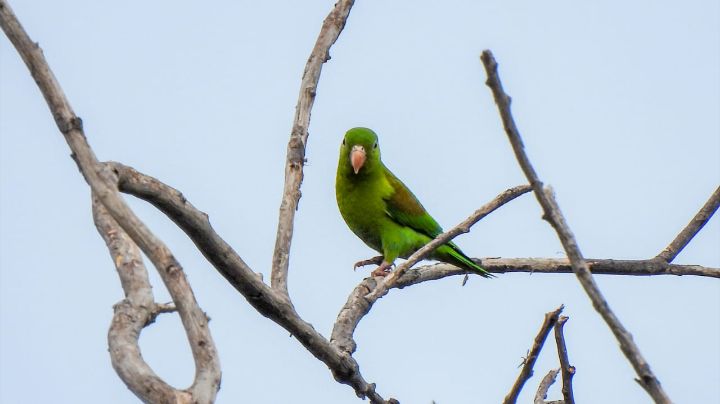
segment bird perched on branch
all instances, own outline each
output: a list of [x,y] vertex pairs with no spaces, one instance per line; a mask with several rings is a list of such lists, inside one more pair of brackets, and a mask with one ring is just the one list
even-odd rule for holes
[[[413,194],[382,162],[376,133],[366,128],[353,128],[346,132],[341,145],[336,180],[336,198],[341,215],[349,227],[362,241],[383,255],[355,263],[355,268],[372,264],[379,265],[372,273],[373,276],[386,276],[397,257],[406,258],[443,232],[442,228],[420,203]],[[429,258],[448,263],[475,272],[484,277],[492,276],[463,253],[454,243],[450,241],[440,246],[430,254]]]

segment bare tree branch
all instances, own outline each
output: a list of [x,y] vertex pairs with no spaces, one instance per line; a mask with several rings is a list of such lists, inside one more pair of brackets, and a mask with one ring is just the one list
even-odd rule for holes
[[[376,300],[375,295],[379,287],[378,280],[371,277],[363,280],[351,293],[339,314],[332,332],[331,341],[346,352],[354,353],[356,346],[353,337],[354,331],[363,317],[368,313]],[[631,260],[589,259],[588,264],[594,274],[647,276],[656,275],[693,275],[720,278],[720,269],[691,265],[678,265],[659,262],[655,260]],[[566,259],[534,258],[492,258],[477,260],[489,273],[501,273],[523,272],[532,273],[573,273],[570,261]],[[419,267],[403,273],[389,288],[402,288],[425,282],[458,275],[475,274],[474,272],[465,270],[449,264],[441,263]]]
[[504,127],[519,163],[528,180],[532,186],[536,197],[544,212],[544,219],[550,222],[557,234],[572,264],[573,270],[592,302],[594,307],[606,322],[617,339],[623,352],[634,368],[639,378],[639,382],[653,399],[658,403],[670,403],[670,400],[639,350],[632,337],[612,311],[598,288],[573,236],[559,208],[551,191],[545,189],[524,151],[524,147],[510,110],[510,98],[504,91],[497,72],[497,64],[491,52],[486,49],[481,56],[488,78],[486,83],[491,89],[502,119]]
[[555,383],[557,375],[560,371],[560,369],[555,369],[549,371],[543,378],[540,383],[533,402],[535,404],[548,404],[545,399],[549,390],[551,386]]
[[213,229],[206,214],[195,208],[180,192],[153,178],[121,164],[115,162],[106,164],[117,174],[120,190],[147,201],[155,206],[169,217],[186,233],[212,265],[235,287],[259,313],[275,322],[291,333],[312,354],[327,365],[338,382],[351,386],[359,397],[367,397],[374,403],[392,403],[394,399],[384,400],[375,390],[375,385],[364,380],[360,372],[357,362],[348,354],[339,350],[298,315],[294,308],[286,298],[263,282],[259,275],[252,271],[237,254]]
[[[653,259],[641,260],[586,259],[592,274],[613,275],[640,276],[673,275],[678,276],[699,276],[720,278],[720,268],[705,267],[697,265],[680,265],[664,263]],[[487,257],[477,261],[482,263],[483,268],[492,273],[548,273],[552,274],[573,273],[570,261],[566,259],[544,258],[507,258]],[[461,269],[449,264],[441,263],[414,268],[413,272],[409,271],[399,278],[396,286],[400,288],[427,281],[456,275],[473,274],[472,272]]]
[[402,263],[393,271],[372,291],[368,297],[372,302],[383,296],[411,266],[423,259],[429,254],[443,244],[451,240],[458,235],[469,232],[470,228],[480,220],[504,204],[531,190],[530,186],[524,185],[520,185],[505,191],[497,196],[491,201],[484,205],[465,220],[449,230],[439,235],[434,239],[412,254],[407,260]]
[[330,59],[329,49],[334,44],[344,27],[355,0],[339,0],[324,21],[318,38],[307,62],[302,78],[293,126],[287,149],[287,154],[285,170],[285,181],[279,215],[276,242],[272,260],[271,283],[272,287],[287,297],[288,293],[287,279],[289,264],[289,256],[294,227],[294,218],[301,195],[300,188],[303,178],[303,170],[311,112],[314,102],[322,65]]
[[523,362],[521,371],[516,381],[508,394],[504,399],[503,404],[512,404],[516,403],[519,394],[527,380],[533,375],[533,367],[536,361],[546,339],[549,333],[555,325],[563,309],[562,305],[554,311],[546,313],[544,319],[543,323],[537,335],[534,340],[531,348]]
[[575,404],[572,386],[572,379],[575,373],[575,367],[570,365],[566,346],[563,333],[563,328],[568,319],[568,316],[560,316],[555,326],[555,336],[559,359],[561,365],[563,385],[561,386],[565,404]]
[[105,241],[118,272],[126,298],[114,306],[114,315],[108,334],[109,350],[113,367],[122,380],[135,395],[145,403],[174,403],[183,401],[188,393],[177,390],[158,377],[142,357],[139,345],[139,336],[142,329],[153,321],[155,304],[149,279],[138,248],[107,212],[103,205],[93,197],[93,217],[98,231]]
[[149,258],[157,269],[171,296],[178,310],[189,341],[196,369],[196,376],[192,388],[193,399],[200,403],[208,403],[213,401],[220,384],[220,368],[216,350],[208,329],[206,317],[195,300],[181,267],[164,244],[154,236],[128,207],[98,162],[84,135],[81,120],[73,111],[60,86],[51,71],[39,47],[28,36],[5,0],[0,0],[0,24],[28,67],[39,88],[44,96],[58,127],[63,134],[72,152],[77,165],[94,194],[102,203],[112,217]]
[[[632,260],[588,259],[588,264],[593,274],[636,276],[677,275],[675,276],[690,275],[720,278],[720,269],[691,265],[680,265],[659,263],[655,260]],[[369,277],[363,280],[351,293],[337,318],[330,340],[344,351],[353,353],[356,348],[352,335],[362,318],[368,313],[375,301],[371,302],[368,295],[377,288],[378,278]],[[489,257],[474,261],[482,264],[483,268],[492,273],[516,273],[561,274],[573,273],[570,262],[566,259],[536,258],[503,258]],[[415,268],[411,271],[406,271],[395,283],[392,287],[401,289],[421,283],[459,275],[472,275],[476,273],[445,263],[439,263]]]
[[693,238],[704,226],[718,209],[720,206],[720,185],[704,205],[687,225],[665,249],[655,257],[657,259],[668,263],[673,261],[678,254],[682,251]]
[[[80,118],[76,116],[38,46],[30,40],[5,0],[0,0],[0,24],[30,70],[71,150],[74,160],[92,191],[94,216],[98,230],[106,242],[117,267],[126,298],[115,306],[115,313],[108,336],[113,366],[131,390],[145,402],[212,403],[220,384],[220,366],[205,315],[197,304],[182,268],[170,251],[136,216],[121,197],[118,190],[129,193],[152,203],[184,230],[214,267],[262,314],[287,330],[311,353],[326,364],[337,381],[351,386],[360,398],[369,398],[372,403],[398,403],[393,399],[385,400],[375,390],[375,384],[366,382],[351,354],[356,348],[352,335],[360,320],[390,288],[401,288],[426,281],[469,272],[447,265],[421,267],[414,271],[406,271],[435,248],[469,229],[473,224],[498,207],[532,188],[526,185],[507,190],[450,231],[441,235],[412,256],[379,284],[374,278],[365,279],[352,293],[339,315],[329,341],[296,313],[288,294],[289,253],[293,234],[295,212],[299,203],[310,117],[322,66],[330,58],[329,50],[343,29],[354,1],[339,0],[325,20],[304,71],[293,127],[287,149],[285,178],[269,287],[213,229],[206,214],[196,209],[177,190],[119,163],[99,163],[85,136]],[[560,235],[570,260],[522,259],[486,259],[481,264],[492,272],[575,272],[593,300],[592,292],[583,282],[583,276],[590,277],[588,266],[596,273],[643,275],[669,274],[720,277],[716,268],[674,265],[669,263],[713,214],[707,209],[705,219],[698,219],[705,207],[671,245],[658,258],[665,260],[625,261],[601,260],[585,263],[552,196],[542,191],[542,185],[525,155],[525,162],[536,179],[528,177],[538,199],[549,198],[546,215]],[[167,384],[143,361],[138,344],[139,332],[160,314],[178,310],[191,347],[196,370],[194,383],[187,390],[178,390]],[[138,248],[149,257],[172,296],[173,304],[156,304]],[[627,356],[636,355],[641,360],[640,383],[654,398],[653,383],[659,384],[634,345],[627,349],[621,337],[630,338],[624,329],[617,330],[611,326]],[[532,367],[550,329],[544,333],[535,353],[528,356],[523,371],[529,372],[519,386],[517,392],[532,373]],[[496,80],[506,105],[500,114],[505,108],[513,130],[517,132],[509,112],[509,99]],[[597,311],[613,313],[605,306],[595,305]],[[556,322],[561,308],[554,313]]]
[[346,352],[354,353],[355,345],[353,334],[362,317],[367,314],[375,301],[386,294],[389,289],[395,287],[404,275],[406,270],[442,244],[460,234],[468,232],[471,226],[501,206],[523,194],[530,191],[530,187],[523,185],[506,190],[476,211],[464,221],[448,231],[443,233],[414,253],[380,283],[371,278],[365,280],[356,287],[341,310],[336,321],[330,340]]
[[[157,267],[171,294],[186,328],[192,330],[195,324],[206,322],[206,318],[197,305],[184,299],[193,295],[173,295],[176,283],[186,281],[178,264],[163,244],[150,233],[119,196],[110,173],[98,174],[102,169],[87,142],[82,129],[82,122],[74,113],[51,72],[39,48],[28,37],[4,0],[0,0],[0,21],[4,30],[24,60],[45,98],[60,130],[65,136],[80,170],[96,195],[112,216]],[[395,400],[385,401],[375,390],[375,385],[365,382],[354,359],[333,346],[309,324],[298,316],[286,295],[278,294],[259,279],[231,248],[213,232],[206,215],[185,204],[185,200],[179,192],[172,190],[169,200],[172,204],[160,208],[174,209],[184,206],[193,214],[179,218],[175,221],[193,240],[205,255],[236,289],[262,314],[271,319],[292,333],[314,356],[326,363],[338,381],[352,386],[360,397],[368,397],[374,403],[391,403]],[[212,377],[211,372],[217,360],[212,342],[208,340],[203,344],[192,344],[193,356],[197,359],[201,353],[207,353],[206,357],[214,359],[206,366],[196,367],[196,380],[212,380],[215,385],[219,385],[219,369],[216,377]],[[142,186],[148,184],[140,184],[141,191],[152,192]],[[217,237],[208,239],[201,238],[209,234]]]
[[[236,254],[214,231],[207,220],[207,216],[195,208],[179,192],[156,180],[118,163],[108,163],[117,172],[121,191],[130,193],[155,205],[184,230],[191,238],[208,259],[220,269],[227,264],[228,257],[235,257],[228,261],[237,263],[242,261]],[[350,353],[354,352],[355,346],[352,335],[362,317],[369,312],[371,306],[365,296],[377,287],[377,280],[371,277],[362,281],[349,297],[338,318],[330,340],[342,351]],[[661,265],[652,260],[636,261],[608,260],[596,260],[590,262],[593,272],[605,274],[628,275],[691,274],[717,277],[718,269],[689,266],[678,266],[670,264]],[[519,259],[485,258],[481,264],[491,272],[500,273],[513,272],[568,273],[572,271],[567,259]],[[438,264],[417,268],[412,271],[407,271],[393,287],[401,288],[423,282],[448,276],[464,274],[468,272],[447,264]],[[236,288],[241,288],[244,283],[230,274],[229,279]],[[255,280],[258,285],[263,285],[258,276],[251,272],[250,278]],[[259,310],[264,314],[267,310],[284,311],[278,308],[272,309]],[[257,299],[248,300],[252,303],[258,304]],[[715,270],[714,274],[704,273]],[[707,270],[698,272],[697,268]],[[693,272],[682,272],[686,269]],[[315,354],[316,350],[308,349]],[[263,292],[256,291],[260,296]]]

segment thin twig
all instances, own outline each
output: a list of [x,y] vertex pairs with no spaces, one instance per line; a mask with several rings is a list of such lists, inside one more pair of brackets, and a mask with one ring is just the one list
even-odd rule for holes
[[548,404],[545,399],[549,390],[551,386],[555,383],[557,375],[560,371],[560,369],[550,370],[542,379],[534,398],[534,404]]
[[720,206],[720,185],[704,205],[681,232],[676,237],[662,252],[657,255],[656,259],[669,263],[673,261],[678,254],[684,249],[693,238],[705,225],[717,210]]
[[554,311],[546,313],[541,327],[526,358],[524,358],[521,371],[507,396],[506,396],[502,404],[512,404],[516,403],[519,394],[527,380],[533,375],[533,367],[548,335],[557,322],[559,316],[563,309],[562,305]]
[[0,24],[24,61],[45,99],[60,131],[71,149],[74,160],[91,189],[94,196],[99,199],[112,217],[149,258],[157,269],[179,311],[180,317],[190,344],[196,370],[194,382],[190,389],[193,400],[202,403],[213,402],[220,384],[220,367],[214,343],[210,335],[205,315],[195,300],[194,296],[180,265],[165,245],[153,235],[121,198],[108,172],[103,171],[83,132],[82,121],[74,112],[62,89],[50,69],[39,46],[31,40],[5,0],[0,0]]
[[504,128],[519,163],[528,180],[533,187],[534,193],[544,212],[544,219],[550,222],[557,234],[572,264],[573,270],[592,302],[594,307],[606,322],[618,341],[623,352],[634,368],[639,378],[639,383],[657,403],[667,403],[671,402],[649,365],[640,352],[632,337],[612,311],[598,288],[573,236],[555,200],[553,193],[549,190],[544,189],[543,185],[531,164],[524,150],[523,144],[510,110],[510,98],[504,91],[498,75],[497,64],[491,52],[486,49],[481,56],[488,78],[486,83],[491,89],[502,119]]
[[470,228],[480,220],[504,204],[530,191],[530,187],[526,185],[521,185],[509,189],[498,195],[494,199],[477,210],[465,220],[449,230],[439,235],[434,239],[412,254],[407,260],[402,263],[393,271],[372,291],[368,297],[372,302],[383,296],[409,268],[427,256],[440,246],[446,243],[461,234],[469,232]]
[[279,290],[284,296],[288,296],[287,278],[288,274],[290,249],[294,228],[294,218],[301,195],[300,188],[303,178],[303,169],[307,142],[309,135],[308,131],[312,109],[323,64],[330,59],[329,49],[335,43],[344,27],[355,0],[340,0],[325,19],[313,49],[308,59],[302,78],[296,112],[288,145],[285,169],[285,181],[279,213],[276,241],[272,260],[271,285],[274,289]]
[[565,404],[574,404],[574,398],[572,386],[572,379],[576,371],[574,366],[570,365],[566,346],[563,333],[563,328],[568,319],[568,316],[560,316],[555,326],[555,337],[558,354],[562,372],[562,391]]

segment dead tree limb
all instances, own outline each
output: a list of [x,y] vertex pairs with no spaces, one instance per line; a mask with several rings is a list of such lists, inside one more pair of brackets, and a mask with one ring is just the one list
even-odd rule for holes
[[[259,312],[287,330],[311,353],[326,364],[337,381],[351,386],[360,398],[369,398],[372,403],[396,403],[394,399],[385,400],[375,390],[375,385],[365,381],[351,353],[356,349],[352,334],[361,318],[369,311],[374,301],[392,288],[401,288],[422,282],[467,272],[446,264],[422,267],[412,271],[406,271],[434,248],[459,234],[469,231],[470,226],[501,205],[529,190],[527,185],[509,190],[478,211],[464,222],[439,237],[417,252],[379,285],[374,278],[367,278],[354,290],[339,315],[329,341],[296,313],[288,294],[288,269],[295,214],[299,202],[311,110],[314,102],[322,66],[329,58],[329,50],[342,31],[354,2],[350,0],[339,0],[324,22],[303,74],[295,117],[287,150],[284,186],[272,263],[270,285],[266,284],[212,228],[206,214],[196,209],[177,190],[119,163],[99,163],[85,137],[81,119],[76,116],[38,46],[30,40],[5,0],[0,0],[0,24],[30,70],[72,152],[72,156],[93,193],[94,215],[98,229],[108,245],[117,267],[127,297],[117,307],[109,335],[113,364],[120,376],[141,399],[154,402],[192,402],[205,403],[213,402],[220,382],[219,360],[207,327],[207,319],[195,300],[182,268],[167,247],[146,228],[125,203],[118,191],[129,193],[152,203],[183,229],[209,261]],[[542,190],[542,184],[532,170],[533,177],[528,177],[538,199],[549,198],[546,215],[556,228],[571,260],[488,258],[481,263],[489,272],[575,272],[592,297],[582,277],[589,277],[589,268],[595,273],[633,275],[657,275],[664,274],[720,277],[718,268],[669,264],[718,208],[718,191],[687,227],[658,259],[634,261],[595,260],[584,261],[551,195]],[[187,390],[177,390],[163,382],[142,359],[137,343],[140,330],[162,312],[179,311],[191,347],[196,368],[195,382]],[[139,257],[138,246],[158,270],[173,299],[173,305],[162,305],[154,302],[145,270]],[[503,121],[517,131],[509,113],[509,98],[504,93],[497,78],[497,85],[506,105],[500,109]],[[643,386],[653,395],[653,383],[657,381],[645,363],[647,373],[638,371]],[[628,336],[616,334],[627,357],[634,353],[623,342]],[[595,307],[601,313],[608,308],[597,303]]]
[[[64,135],[73,153],[73,157],[93,192],[120,226],[151,260],[158,269],[166,284],[183,280],[181,268],[164,245],[151,233],[122,200],[110,174],[100,175],[103,168],[98,162],[83,133],[81,120],[74,113],[37,45],[31,41],[4,0],[0,0],[0,21],[4,30],[24,60],[45,98],[60,130]],[[359,367],[353,358],[334,347],[308,323],[301,319],[285,294],[267,286],[221,238],[200,239],[201,232],[196,230],[211,228],[207,216],[191,207],[193,215],[182,217],[177,223],[187,232],[196,244],[204,246],[203,253],[228,280],[260,313],[273,320],[289,331],[316,357],[326,363],[338,381],[351,386],[360,397],[368,397],[374,403],[388,403],[375,390],[375,385],[366,382],[359,373]],[[192,330],[191,326],[206,321],[205,315],[194,302],[193,294],[173,295],[173,287],[167,285],[188,333]],[[201,355],[214,360],[196,369],[198,379],[211,381],[219,386],[219,366],[214,367],[217,361],[213,344],[208,340],[206,344],[191,344],[195,359]],[[339,27],[337,19],[342,17],[341,11],[349,12],[350,1],[341,0],[327,19],[323,27]],[[170,208],[184,205],[186,201],[179,192],[174,191],[172,201],[178,205],[166,206]],[[193,297],[193,302],[188,301],[183,297]],[[218,376],[212,377],[213,371]]]
[[192,396],[187,392],[176,389],[164,382],[143,359],[139,344],[139,337],[142,329],[152,323],[157,315],[162,311],[154,299],[146,268],[143,263],[140,251],[125,232],[117,224],[97,198],[93,198],[93,218],[98,231],[106,243],[117,270],[126,298],[114,305],[114,315],[108,334],[108,342],[112,365],[119,376],[133,393],[145,403],[172,403],[191,402]]
[[[205,214],[193,206],[180,192],[156,179],[119,163],[107,163],[117,175],[120,190],[144,200],[155,206],[186,232],[203,254],[235,288],[245,295],[262,295],[268,292],[260,292],[264,284],[227,243],[214,231]],[[593,273],[642,276],[657,275],[695,275],[720,277],[720,270],[696,266],[680,266],[672,264],[661,264],[651,260],[626,261],[606,259],[590,261]],[[370,309],[365,296],[377,287],[377,279],[367,278],[358,285],[350,295],[337,320],[330,340],[344,352],[354,352],[355,346],[352,336],[360,320]],[[485,269],[494,273],[526,272],[531,273],[572,273],[568,259],[522,258],[485,258],[480,261]],[[401,288],[450,276],[469,274],[469,272],[448,264],[436,264],[417,268],[402,275],[392,287]],[[283,310],[255,307],[264,315],[273,318],[268,312],[278,313]],[[251,304],[271,304],[252,299]],[[249,281],[254,287],[243,292]],[[283,326],[290,331],[291,326]]]
[[443,244],[451,240],[458,235],[469,232],[471,227],[483,218],[504,204],[531,190],[530,186],[522,185],[507,190],[497,196],[490,202],[481,207],[465,220],[447,231],[439,235],[434,239],[413,253],[407,260],[402,263],[393,271],[368,295],[368,299],[374,301],[383,296],[411,266],[423,259],[433,251]]
[[519,394],[527,380],[533,375],[533,367],[548,335],[555,325],[564,306],[560,306],[556,311],[546,313],[544,319],[543,323],[537,335],[534,340],[531,348],[528,352],[527,356],[523,361],[521,371],[511,389],[504,399],[503,404],[512,404],[516,403]]
[[491,89],[502,120],[505,131],[513,148],[515,155],[533,190],[536,197],[544,212],[543,218],[549,222],[555,230],[571,262],[573,271],[591,300],[595,309],[606,322],[618,341],[623,352],[634,368],[639,378],[638,382],[656,402],[664,404],[671,402],[649,365],[640,352],[632,337],[612,311],[595,282],[587,264],[555,200],[553,192],[549,189],[544,187],[524,150],[524,146],[510,110],[510,97],[505,93],[498,75],[497,64],[491,52],[487,50],[482,53],[481,58],[487,74],[487,85]]
[[339,0],[324,21],[319,35],[305,67],[301,83],[299,97],[296,107],[296,112],[287,151],[285,170],[285,181],[279,215],[275,248],[273,255],[271,277],[271,286],[287,297],[288,293],[287,278],[288,274],[290,249],[294,228],[294,219],[301,195],[300,188],[303,178],[303,169],[305,161],[305,151],[309,135],[308,131],[311,113],[323,64],[330,59],[329,49],[334,44],[344,27],[355,0]]
[[338,382],[351,386],[359,397],[368,398],[374,403],[392,403],[394,399],[384,400],[375,390],[375,384],[366,382],[360,373],[359,365],[350,355],[340,350],[333,345],[309,323],[303,320],[285,297],[263,282],[259,275],[251,270],[240,257],[213,229],[206,214],[194,207],[180,192],[153,178],[121,164],[114,162],[107,164],[117,176],[119,187],[122,191],[147,201],[164,213],[184,231],[208,260],[228,281],[259,313],[275,322],[289,332],[312,354],[327,365]]
[[554,332],[562,374],[562,391],[564,399],[564,404],[574,404],[574,396],[572,386],[572,379],[575,373],[575,366],[570,365],[568,355],[567,348],[565,342],[563,331],[564,326],[568,319],[568,316],[560,316],[555,326]]
[[[609,275],[644,276],[670,275],[679,276],[698,276],[720,278],[720,268],[707,267],[696,265],[682,265],[663,263],[653,259],[637,260],[587,259],[588,266],[593,274]],[[547,258],[508,258],[489,257],[478,260],[487,271],[493,273],[511,273],[554,274],[573,273],[571,264],[568,259]],[[472,274],[472,273],[446,263],[440,263],[418,267],[399,278],[396,286],[400,288],[427,281],[457,275]]]
[[551,386],[555,383],[557,375],[560,371],[560,369],[553,369],[548,372],[543,378],[540,383],[536,392],[533,402],[533,404],[550,404],[545,401],[549,390]]
[[220,368],[217,353],[207,327],[207,318],[196,302],[189,284],[180,265],[162,242],[154,236],[125,203],[114,185],[102,168],[89,145],[83,131],[82,120],[76,115],[49,67],[39,46],[31,40],[5,0],[0,0],[0,24],[29,69],[48,105],[58,127],[72,151],[72,156],[94,195],[104,206],[112,217],[149,258],[157,269],[171,296],[179,314],[190,344],[196,370],[196,376],[192,388],[197,396],[192,398],[201,403],[208,403],[213,401],[220,383]]

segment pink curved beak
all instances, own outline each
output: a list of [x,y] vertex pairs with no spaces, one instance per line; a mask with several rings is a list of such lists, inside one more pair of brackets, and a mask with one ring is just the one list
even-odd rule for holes
[[353,145],[350,155],[350,160],[355,174],[357,174],[363,166],[366,160],[366,153],[362,145]]

